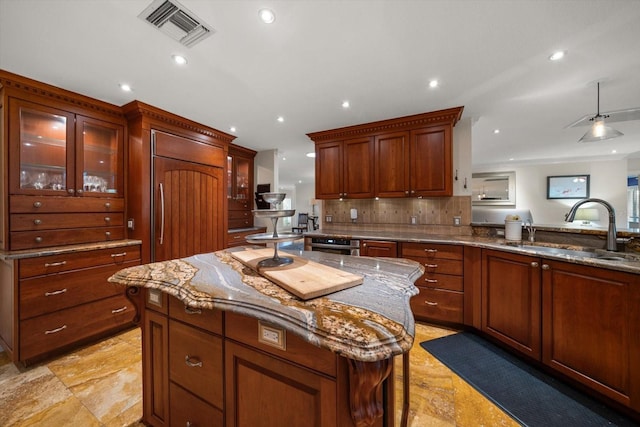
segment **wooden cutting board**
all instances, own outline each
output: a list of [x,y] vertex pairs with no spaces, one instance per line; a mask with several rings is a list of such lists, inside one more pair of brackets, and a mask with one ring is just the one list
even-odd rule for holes
[[358,275],[330,267],[289,254],[279,253],[280,258],[284,256],[293,258],[293,263],[277,267],[258,267],[258,263],[262,260],[273,257],[274,251],[271,247],[266,249],[249,249],[230,253],[234,258],[301,299],[306,300],[314,298],[355,286],[363,283],[363,277]]

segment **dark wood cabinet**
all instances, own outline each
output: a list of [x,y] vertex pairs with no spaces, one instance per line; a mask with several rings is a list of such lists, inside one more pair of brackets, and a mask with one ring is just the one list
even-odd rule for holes
[[1,228],[0,249],[16,250],[124,239],[126,232],[123,219],[125,190],[124,179],[126,119],[118,107],[8,73],[0,72],[2,115],[0,122],[3,152],[1,170],[7,171],[7,185],[0,187],[2,201],[0,217]]
[[316,198],[323,199],[350,198],[451,196],[453,192],[452,157],[453,143],[453,127],[461,116],[463,107],[450,109],[307,134],[316,143]]
[[226,183],[228,207],[228,230],[247,228],[253,227],[254,221],[254,216],[252,212],[254,205],[254,158],[257,152],[242,147],[230,144],[227,159],[227,172]]
[[542,292],[543,296],[542,315],[542,361],[564,375],[586,385],[612,400],[640,411],[640,369],[637,362],[640,358],[640,281],[637,275],[543,259],[542,272]]
[[370,198],[374,196],[374,179],[373,142],[371,137],[364,137],[337,141],[324,142],[316,145],[316,197],[324,199],[357,198]]
[[416,318],[422,320],[459,324],[463,324],[464,302],[464,290],[463,247],[454,245],[426,243],[402,243],[401,256],[410,259],[420,262],[425,268],[424,274],[415,282],[419,290],[419,294],[411,299],[411,306]]
[[360,256],[383,257],[391,257],[396,258],[398,255],[398,246],[397,242],[390,241],[364,240],[360,240]]
[[540,360],[541,351],[541,260],[536,257],[491,250],[483,250],[482,259],[482,331],[506,344],[531,357]]
[[228,146],[235,137],[137,101],[134,101],[122,107],[128,120],[129,139],[128,188],[128,219],[133,219],[134,227],[129,232],[130,237],[142,240],[142,259],[143,263],[219,250],[225,247],[227,216],[227,204],[225,194],[226,183],[225,174]]

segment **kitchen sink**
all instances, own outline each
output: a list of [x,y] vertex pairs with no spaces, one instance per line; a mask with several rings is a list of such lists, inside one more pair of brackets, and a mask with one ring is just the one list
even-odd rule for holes
[[[640,261],[640,255],[629,254],[627,253],[607,251],[603,249],[593,249],[580,247],[580,249],[563,248],[550,246],[537,245],[513,245],[514,248],[519,248],[534,251],[539,254],[550,254],[596,259],[606,261],[621,262],[626,261],[635,262]],[[507,244],[507,246],[513,246],[508,244]]]

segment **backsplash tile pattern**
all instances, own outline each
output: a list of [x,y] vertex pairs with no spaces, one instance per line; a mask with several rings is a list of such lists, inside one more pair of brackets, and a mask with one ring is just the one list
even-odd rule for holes
[[[332,227],[360,229],[381,229],[403,231],[415,230],[417,232],[436,232],[440,234],[471,235],[471,196],[454,196],[443,198],[411,198],[363,199],[327,200],[323,201],[323,217],[321,221],[323,228],[334,228]],[[350,215],[351,209],[357,209],[357,221],[351,221]],[[454,226],[454,217],[460,217],[460,226]],[[332,216],[331,224],[325,222],[326,216]],[[416,224],[411,224],[411,217],[416,217]]]

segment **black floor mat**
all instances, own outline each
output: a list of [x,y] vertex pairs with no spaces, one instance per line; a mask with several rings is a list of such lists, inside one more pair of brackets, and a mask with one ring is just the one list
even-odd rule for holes
[[465,332],[421,343],[422,347],[434,356],[472,386],[523,425],[532,427],[607,426],[639,426],[635,422],[602,404],[527,364],[521,360],[472,333]]

